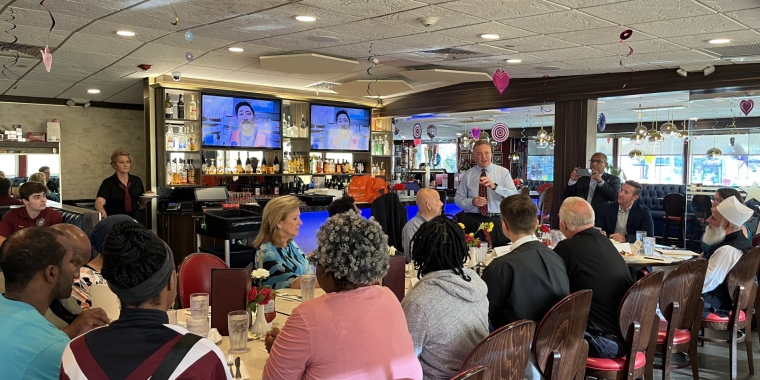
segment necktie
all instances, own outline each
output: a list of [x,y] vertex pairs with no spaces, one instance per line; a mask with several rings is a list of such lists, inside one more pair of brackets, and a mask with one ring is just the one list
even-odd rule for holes
[[[479,184],[479,196],[485,198],[487,203],[483,206],[478,207],[479,212],[483,215],[485,216],[488,212],[488,205],[487,201],[488,199],[486,186],[482,184]],[[486,174],[486,173],[485,169],[482,169],[480,178],[488,176]]]

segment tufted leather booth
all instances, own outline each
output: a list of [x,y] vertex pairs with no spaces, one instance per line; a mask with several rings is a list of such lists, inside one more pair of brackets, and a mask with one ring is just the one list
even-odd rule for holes
[[[61,213],[64,223],[72,224],[80,228],[87,234],[89,234],[100,219],[98,213],[94,211],[66,206],[66,209],[64,209],[53,207],[52,208]],[[1,219],[10,208],[11,207],[5,206],[0,208],[0,217]]]
[[524,186],[528,187],[531,191],[537,191],[538,187],[544,184],[549,184],[553,183],[552,181],[534,180],[528,180],[524,182]]
[[640,205],[644,206],[649,208],[654,222],[654,231],[656,236],[662,236],[664,228],[664,223],[663,218],[665,215],[665,211],[662,200],[668,193],[678,193],[686,195],[686,185],[658,184],[642,184],[642,192],[638,201]]

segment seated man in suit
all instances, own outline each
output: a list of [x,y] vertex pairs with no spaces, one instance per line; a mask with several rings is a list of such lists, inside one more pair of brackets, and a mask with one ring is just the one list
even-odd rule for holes
[[618,309],[623,297],[633,283],[633,279],[623,258],[610,240],[594,228],[595,215],[591,205],[583,199],[571,196],[564,201],[559,211],[560,231],[568,238],[558,243],[554,250],[564,261],[570,284],[570,293],[589,288],[593,291],[591,306],[584,338],[589,344],[588,357],[613,358],[625,355],[627,347],[618,324]]
[[638,200],[642,190],[641,185],[637,182],[629,180],[624,183],[617,197],[617,203],[610,203],[603,205],[601,213],[596,215],[596,226],[602,228],[602,231],[610,238],[620,243],[627,242],[631,243],[636,241],[636,231],[646,231],[648,237],[653,237],[654,233],[653,220],[650,211],[647,207],[642,206],[636,202]]
[[621,188],[621,183],[620,178],[611,174],[604,172],[607,168],[607,156],[603,153],[596,152],[590,159],[590,168],[593,172],[591,176],[578,176],[578,166],[572,171],[568,185],[564,191],[564,198],[575,196],[582,198],[591,204],[596,214],[601,214],[603,205],[612,202],[616,202],[618,194]]
[[733,305],[726,282],[726,277],[728,273],[734,266],[742,255],[752,249],[752,245],[742,233],[742,225],[753,215],[753,211],[744,205],[735,197],[729,197],[713,208],[712,215],[707,219],[708,223],[702,241],[711,246],[708,258],[708,266],[702,292],[702,297],[705,301],[704,305],[703,318],[713,313],[723,317],[728,315]]

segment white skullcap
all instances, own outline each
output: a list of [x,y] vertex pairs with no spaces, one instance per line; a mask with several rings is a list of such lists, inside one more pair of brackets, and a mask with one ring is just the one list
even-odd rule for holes
[[727,221],[736,226],[740,226],[748,220],[752,216],[753,212],[750,208],[744,205],[735,197],[732,196],[726,199],[725,199],[717,206],[717,210]]

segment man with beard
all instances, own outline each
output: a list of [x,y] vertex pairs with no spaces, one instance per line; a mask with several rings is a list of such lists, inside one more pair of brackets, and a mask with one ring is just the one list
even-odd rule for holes
[[64,350],[69,341],[69,337],[45,319],[44,315],[53,300],[67,298],[71,295],[73,282],[79,275],[74,262],[74,256],[71,244],[61,232],[47,227],[30,227],[9,235],[0,248],[0,267],[5,274],[6,292],[0,296],[0,339],[3,343],[0,347],[0,356],[3,360],[2,378],[17,379],[47,379],[58,378],[60,361]]
[[725,281],[728,273],[734,266],[742,255],[752,248],[751,244],[743,234],[741,229],[743,224],[753,215],[752,210],[744,205],[734,196],[724,200],[720,204],[713,208],[712,214],[708,219],[708,225],[702,239],[703,242],[711,246],[710,250],[704,256],[709,260],[704,284],[702,290],[702,296],[705,302],[705,307],[703,313],[703,318],[707,317],[711,312],[723,317],[728,315],[733,304]]

